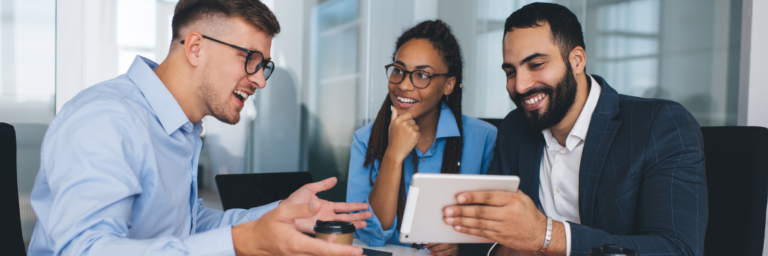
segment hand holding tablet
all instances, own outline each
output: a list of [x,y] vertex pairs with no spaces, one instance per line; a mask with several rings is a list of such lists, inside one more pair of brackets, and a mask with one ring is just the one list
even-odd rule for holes
[[404,243],[492,243],[489,239],[474,235],[466,234],[455,231],[453,227],[444,223],[444,208],[457,204],[456,197],[459,193],[477,191],[500,191],[516,193],[519,183],[519,176],[482,175],[450,174],[435,174],[415,173],[409,191],[401,228],[400,241]]

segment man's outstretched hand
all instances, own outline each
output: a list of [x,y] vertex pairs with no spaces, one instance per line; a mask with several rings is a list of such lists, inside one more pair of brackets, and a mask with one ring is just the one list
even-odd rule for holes
[[292,204],[281,204],[276,208],[256,220],[236,226],[232,228],[232,236],[235,253],[239,256],[262,255],[362,255],[362,248],[332,243],[334,239],[333,235],[326,241],[310,237],[297,230],[295,220],[300,219],[312,218],[312,216],[318,215],[323,206],[322,200],[316,199],[308,203]]
[[372,213],[369,211],[352,214],[345,214],[350,212],[361,211],[369,209],[368,204],[362,203],[337,203],[319,199],[315,194],[332,188],[337,182],[336,177],[332,177],[318,182],[308,184],[303,186],[292,194],[286,199],[280,203],[280,205],[289,204],[303,204],[318,200],[318,211],[313,215],[296,219],[295,224],[297,229],[302,232],[314,234],[314,227],[316,220],[329,221],[341,221],[352,222],[357,229],[367,227],[366,219],[372,217]]

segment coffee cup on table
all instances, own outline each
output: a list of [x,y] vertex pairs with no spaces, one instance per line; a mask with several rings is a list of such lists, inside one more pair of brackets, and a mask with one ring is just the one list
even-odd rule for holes
[[354,224],[349,222],[337,221],[323,221],[317,220],[314,229],[317,238],[325,240],[332,234],[336,234],[336,238],[335,243],[340,244],[352,245],[354,236],[355,228]]

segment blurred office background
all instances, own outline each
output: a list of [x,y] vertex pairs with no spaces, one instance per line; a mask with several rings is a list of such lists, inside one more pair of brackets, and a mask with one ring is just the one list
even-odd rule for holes
[[[451,26],[461,45],[465,59],[464,110],[466,115],[481,118],[502,118],[514,108],[505,89],[505,77],[500,67],[503,24],[508,15],[532,0],[265,0],[281,22],[282,32],[273,41],[272,56],[277,68],[267,87],[249,98],[238,125],[224,124],[211,117],[205,117],[204,145],[200,163],[200,188],[208,206],[220,209],[214,179],[215,174],[310,171],[315,180],[335,176],[340,184],[320,197],[337,201],[344,201],[350,147],[354,131],[374,119],[387,92],[383,66],[391,62],[396,38],[406,29],[424,20],[441,18]],[[82,89],[125,72],[137,54],[161,62],[167,54],[171,36],[170,25],[176,0],[0,0],[0,121],[16,126],[18,145],[18,177],[24,236],[28,242],[36,218],[29,204],[29,194],[39,167],[40,146],[45,132],[57,110]],[[743,125],[740,95],[745,93],[742,63],[749,60],[749,51],[744,55],[742,30],[750,33],[747,13],[751,13],[751,0],[555,0],[575,12],[584,26],[588,57],[587,72],[601,75],[622,94],[669,99],[682,103],[697,119],[702,126]]]

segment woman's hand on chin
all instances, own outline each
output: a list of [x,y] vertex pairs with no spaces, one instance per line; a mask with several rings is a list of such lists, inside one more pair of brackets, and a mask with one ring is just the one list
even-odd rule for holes
[[415,121],[410,113],[406,113],[402,115],[398,115],[397,110],[393,108],[392,111],[392,117],[389,128],[389,141],[386,154],[394,157],[398,161],[403,161],[412,151],[415,147],[420,136],[419,127],[417,126]]

